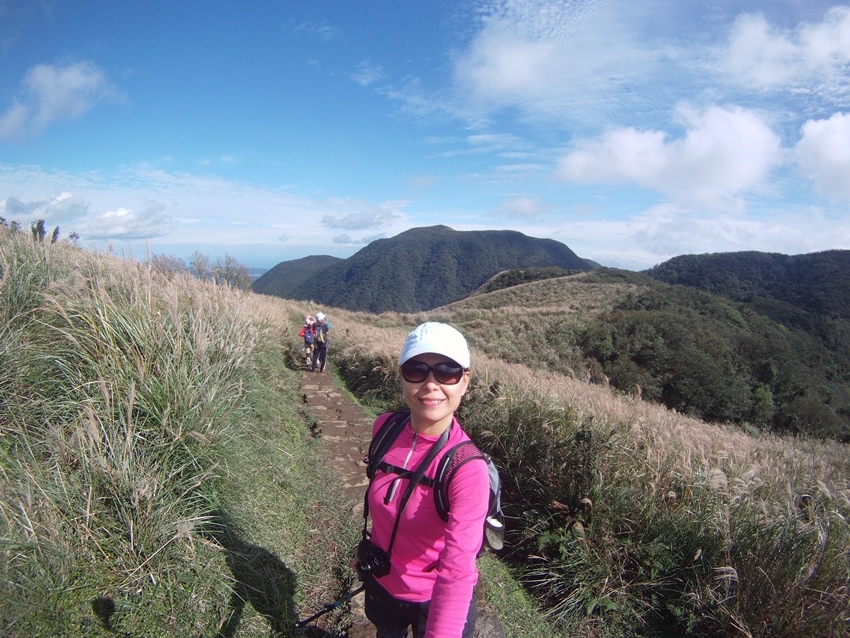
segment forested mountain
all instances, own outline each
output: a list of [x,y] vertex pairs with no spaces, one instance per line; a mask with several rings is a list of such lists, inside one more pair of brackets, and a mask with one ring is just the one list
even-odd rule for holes
[[387,311],[414,312],[438,307],[473,292],[495,274],[508,269],[557,267],[569,270],[585,270],[599,268],[598,264],[579,257],[564,244],[550,239],[533,238],[515,231],[456,231],[444,225],[407,230],[395,237],[374,241],[349,258],[330,263],[308,275],[303,268],[293,273],[289,262],[283,262],[255,282],[254,291],[294,299],[313,300],[324,305],[377,313]]
[[776,253],[744,252],[678,256],[644,272],[659,281],[698,288],[736,300],[761,304],[769,311],[767,300],[783,302],[816,316],[850,319],[850,250],[835,250],[791,256]]
[[[490,289],[440,309],[469,331],[476,346],[496,357],[519,363],[533,362],[556,372],[587,378],[709,421],[740,424],[781,433],[850,441],[850,321],[840,317],[826,317],[779,300],[760,296],[740,301],[687,286],[660,282],[646,274],[604,268],[595,271],[536,281],[514,272],[508,279],[522,284]],[[807,291],[801,286],[797,292],[801,298],[822,296],[818,290]],[[504,277],[493,278],[497,285]]]
[[254,292],[288,298],[296,298],[295,290],[318,271],[342,260],[339,258],[327,255],[319,255],[281,262],[257,278],[253,285]]
[[[775,408],[772,424],[783,432],[816,431],[825,436],[836,435],[843,440],[850,440],[850,250],[834,250],[794,256],[770,253],[748,252],[679,256],[649,270],[646,274],[659,280],[712,292],[737,303],[749,325],[748,347],[739,345],[740,355],[750,358],[749,385],[761,384],[760,397],[770,399]],[[759,329],[756,321],[762,322],[766,327]],[[730,338],[739,331],[731,329]]]

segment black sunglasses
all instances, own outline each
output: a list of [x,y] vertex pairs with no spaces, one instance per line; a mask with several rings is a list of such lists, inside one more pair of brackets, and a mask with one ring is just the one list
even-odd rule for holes
[[430,372],[433,373],[434,378],[437,383],[445,385],[456,385],[461,379],[465,371],[463,367],[455,363],[441,362],[431,367],[423,361],[415,360],[410,360],[401,365],[401,374],[404,380],[410,383],[420,383],[426,380]]

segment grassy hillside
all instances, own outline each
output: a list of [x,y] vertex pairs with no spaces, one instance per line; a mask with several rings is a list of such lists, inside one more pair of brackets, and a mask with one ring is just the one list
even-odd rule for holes
[[[347,587],[347,562],[357,531],[345,506],[310,486],[334,484],[312,460],[312,439],[288,361],[295,361],[305,304],[232,291],[128,262],[3,234],[0,241],[0,616],[3,636],[263,636],[290,626],[292,619]],[[850,454],[838,443],[745,434],[741,429],[712,425],[586,380],[582,356],[554,345],[593,318],[604,315],[639,290],[642,282],[625,274],[606,282],[585,274],[536,282],[481,295],[428,313],[375,315],[329,308],[334,333],[331,368],[374,410],[400,403],[395,359],[406,332],[424,319],[448,320],[468,334],[473,351],[473,381],[460,418],[480,446],[492,453],[502,469],[509,523],[509,547],[500,560],[482,559],[482,594],[500,613],[508,636],[846,636],[850,585]],[[541,613],[527,607],[530,595]]]
[[815,316],[776,300],[771,307],[785,306],[784,316],[798,316],[796,325],[764,314],[764,300],[738,301],[685,286],[665,284],[639,273],[602,269],[596,271],[532,282],[469,298],[446,307],[467,323],[483,350],[511,361],[538,366],[613,387],[626,394],[635,394],[702,419],[782,433],[850,441],[850,322],[835,317],[828,321],[833,339],[825,340],[823,331],[814,328]]
[[527,343],[544,337],[541,324],[560,322],[566,331],[589,315],[605,312],[636,287],[632,280],[602,285],[589,274],[519,286],[416,315],[382,315],[366,325],[367,316],[334,313],[346,336],[338,339],[333,359],[352,389],[365,399],[387,407],[401,401],[394,381],[396,346],[408,330],[424,319],[447,320],[469,334],[473,347],[473,386],[462,407],[462,420],[475,439],[500,462],[505,482],[510,548],[504,558],[556,628],[571,636],[844,636],[848,626],[848,515],[850,511],[850,455],[846,446],[809,440],[748,435],[738,428],[711,425],[642,400],[539,365],[541,354]]
[[335,577],[345,572],[356,529],[340,496],[314,493],[315,482],[332,483],[315,464],[293,373],[285,367],[291,325],[303,320],[303,309],[177,275],[166,276],[144,265],[79,251],[66,246],[34,244],[26,235],[0,234],[0,636],[267,636],[270,627],[289,628],[299,612],[316,610],[317,601],[333,600],[347,583]]

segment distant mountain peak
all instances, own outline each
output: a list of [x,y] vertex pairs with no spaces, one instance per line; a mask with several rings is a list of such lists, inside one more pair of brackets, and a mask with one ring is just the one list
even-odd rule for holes
[[375,240],[347,259],[327,258],[326,263],[309,257],[278,264],[255,282],[254,291],[283,297],[315,301],[324,305],[368,312],[416,312],[442,306],[472,293],[497,273],[512,269],[557,267],[567,270],[592,270],[600,267],[596,263],[579,257],[563,243],[550,239],[533,238],[512,230],[458,231],[444,225],[408,229],[394,237]]

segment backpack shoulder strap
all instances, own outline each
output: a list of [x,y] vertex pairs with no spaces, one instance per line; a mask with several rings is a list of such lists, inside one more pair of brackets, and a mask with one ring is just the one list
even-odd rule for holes
[[[392,413],[380,427],[371,440],[366,459],[367,464],[366,471],[370,484],[377,470],[382,464],[384,456],[409,420],[409,411],[404,410]],[[364,532],[369,513],[368,498],[369,490],[368,486],[364,494]]]
[[408,411],[399,411],[390,415],[381,426],[371,440],[367,454],[367,477],[371,480],[383,460],[384,455],[401,432],[408,421],[410,415]]
[[487,458],[470,439],[456,444],[447,450],[440,460],[435,477],[436,488],[434,494],[437,511],[442,520],[447,521],[450,506],[448,492],[450,483],[456,471],[470,461],[480,459],[487,462]]

